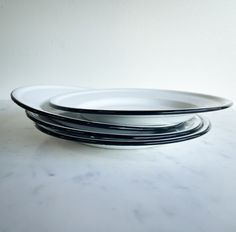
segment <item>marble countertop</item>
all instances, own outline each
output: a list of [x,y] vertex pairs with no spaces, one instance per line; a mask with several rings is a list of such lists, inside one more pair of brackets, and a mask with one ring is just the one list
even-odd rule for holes
[[107,231],[118,232],[223,232],[236,232],[236,112],[234,108],[219,112],[206,114],[212,121],[212,128],[209,133],[197,139],[174,144],[158,146],[154,148],[139,150],[112,150],[95,148],[70,141],[66,141],[48,136],[36,130],[31,121],[27,119],[23,110],[10,101],[0,101],[0,225],[0,232],[70,232],[74,231],[89,232],[103,232]]

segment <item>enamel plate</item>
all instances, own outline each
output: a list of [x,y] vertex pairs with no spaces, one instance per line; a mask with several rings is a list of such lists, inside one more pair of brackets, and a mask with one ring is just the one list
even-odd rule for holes
[[[171,120],[171,123],[167,125],[160,125],[158,118],[156,118],[152,125],[119,125],[111,123],[105,122],[98,122],[95,120],[91,121],[84,118],[78,113],[68,112],[56,109],[49,106],[49,99],[58,95],[71,93],[76,91],[76,93],[81,92],[86,89],[73,87],[57,86],[29,86],[27,87],[22,87],[14,90],[11,94],[12,100],[17,104],[25,109],[35,113],[53,118],[57,120],[63,121],[67,123],[69,122],[77,125],[84,125],[95,126],[101,128],[108,128],[124,130],[128,130],[130,129],[139,131],[148,130],[155,130],[155,127],[164,127],[166,130],[169,127],[175,126],[185,121],[190,118],[178,118],[176,122],[175,119]],[[160,117],[163,118],[163,116]]]
[[184,123],[179,126],[174,127],[171,129],[164,131],[160,131],[158,130],[150,132],[143,131],[145,132],[130,131],[110,129],[98,128],[89,126],[85,126],[81,125],[80,128],[76,128],[59,124],[52,119],[45,116],[41,116],[32,112],[26,111],[28,117],[35,122],[47,127],[50,127],[62,131],[66,132],[68,134],[82,136],[80,135],[102,138],[106,138],[129,139],[133,139],[143,141],[161,138],[170,138],[182,135],[185,135],[193,133],[200,129],[203,125],[202,120],[198,115],[188,121]]
[[61,96],[56,96],[50,99],[50,104],[55,108],[67,111],[91,114],[113,115],[153,115],[184,114],[204,112],[219,110],[230,107],[233,103],[231,101],[220,97],[202,94],[186,92],[165,90],[149,89],[103,89],[99,90],[92,90],[82,91],[59,95]]
[[173,138],[162,138],[154,139],[146,141],[138,141],[134,139],[128,140],[130,139],[120,139],[92,137],[93,136],[81,135],[71,134],[63,130],[50,127],[43,125],[39,123],[36,123],[36,127],[41,131],[49,135],[68,140],[72,140],[89,144],[96,145],[105,145],[105,147],[110,148],[114,148],[109,146],[116,146],[125,148],[128,147],[133,146],[137,147],[144,146],[152,146],[161,144],[165,144],[179,142],[184,141],[198,137],[208,132],[210,128],[210,124],[209,120],[205,119],[203,119],[203,127],[197,131],[192,133],[188,135],[177,136]]
[[54,97],[49,100],[50,104],[53,108],[71,112],[81,113],[83,117],[92,121],[111,123],[117,125],[131,125],[135,126],[139,125],[146,126],[156,125],[173,125],[187,120],[191,118],[193,113],[211,111],[223,109],[231,106],[232,102],[226,99],[220,97],[194,93],[175,91],[151,89],[102,89],[100,90],[90,90],[64,94]]

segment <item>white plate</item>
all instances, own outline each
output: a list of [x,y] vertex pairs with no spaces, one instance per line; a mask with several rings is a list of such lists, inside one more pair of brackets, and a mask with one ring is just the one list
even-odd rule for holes
[[[82,91],[86,89],[76,87],[56,86],[28,86],[24,87],[18,88],[11,92],[11,96],[14,102],[25,109],[39,114],[55,118],[56,119],[77,124],[78,125],[88,125],[92,126],[93,125],[97,127],[106,128],[122,129],[143,130],[149,130],[154,128],[163,126],[163,124],[160,125],[157,116],[156,120],[152,126],[138,125],[140,126],[126,125],[122,125],[122,126],[115,124],[104,122],[90,121],[82,118],[80,114],[71,112],[67,112],[60,110],[55,109],[49,106],[48,101],[51,98],[55,96],[68,93]],[[171,121],[170,125],[165,124],[164,126],[172,126],[177,124],[181,121]],[[183,118],[182,122],[186,120],[186,118]],[[166,119],[168,120],[168,116]],[[160,117],[163,118],[163,116]]]
[[50,104],[55,108],[67,111],[92,114],[113,115],[150,115],[179,114],[204,112],[218,110],[232,106],[232,101],[220,97],[202,94],[186,92],[166,90],[150,89],[102,89],[100,90],[90,90],[64,94],[50,98]]
[[81,92],[75,92],[54,97],[50,99],[50,105],[54,108],[72,112],[79,112],[83,117],[92,121],[111,123],[118,125],[140,125],[144,126],[157,125],[157,122],[159,126],[173,125],[185,121],[191,118],[193,113],[200,112],[204,112],[223,109],[228,107],[233,103],[230,101],[219,97],[201,94],[185,92],[153,89],[102,89],[100,90],[89,90]]

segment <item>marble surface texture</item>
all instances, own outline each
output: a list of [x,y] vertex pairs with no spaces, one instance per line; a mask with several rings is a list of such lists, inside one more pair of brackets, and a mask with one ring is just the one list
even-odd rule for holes
[[0,232],[99,232],[111,231],[116,232],[228,232],[236,232],[236,110],[232,109],[207,114],[212,123],[212,128],[209,133],[197,139],[175,144],[163,145],[148,149],[138,150],[112,150],[95,148],[70,141],[66,141],[48,136],[36,130],[33,124],[25,115],[22,109],[10,101],[0,101]]

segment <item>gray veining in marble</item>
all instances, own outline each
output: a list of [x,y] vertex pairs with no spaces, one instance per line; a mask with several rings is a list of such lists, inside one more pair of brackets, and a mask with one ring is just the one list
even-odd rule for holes
[[0,101],[0,225],[0,232],[66,232],[77,231],[90,232],[117,231],[138,232],[223,232],[236,232],[236,226],[236,124],[236,113],[235,108],[206,115],[212,120],[212,130],[204,136],[194,140],[147,149],[139,150],[112,150],[90,147],[74,142],[57,139],[43,134],[35,129],[32,122],[26,118],[24,111],[9,101]]

